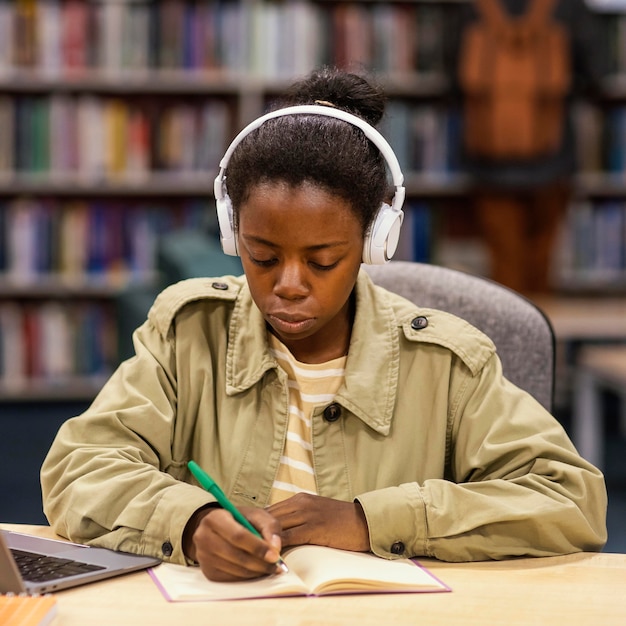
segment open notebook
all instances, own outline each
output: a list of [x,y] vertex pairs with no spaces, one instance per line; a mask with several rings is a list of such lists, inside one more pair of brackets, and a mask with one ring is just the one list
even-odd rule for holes
[[199,568],[168,564],[164,564],[150,570],[150,574],[165,597],[171,601],[226,600],[289,596],[311,596],[358,593],[393,593],[442,592],[452,590],[429,572],[411,559],[387,560],[370,554],[344,551],[320,546],[307,545],[290,549],[284,555],[284,559],[289,568],[288,572],[249,581],[226,583],[213,582],[205,578]]

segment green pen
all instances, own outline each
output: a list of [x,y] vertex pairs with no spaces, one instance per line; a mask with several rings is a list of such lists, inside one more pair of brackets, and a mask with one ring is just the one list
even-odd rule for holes
[[[259,538],[263,538],[259,532],[240,512],[230,501],[219,486],[198,464],[192,460],[188,462],[188,467],[193,475],[203,488],[214,496],[221,507],[230,512],[233,518]],[[290,571],[281,556],[275,564],[285,572]]]

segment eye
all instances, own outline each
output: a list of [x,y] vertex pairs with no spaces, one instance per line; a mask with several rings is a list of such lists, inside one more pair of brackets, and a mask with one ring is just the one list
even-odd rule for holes
[[331,264],[322,264],[314,262],[310,262],[311,266],[316,269],[322,271],[329,271],[336,267],[338,265],[338,261]]
[[251,256],[249,257],[252,263],[258,266],[263,267],[270,267],[276,263],[277,259],[275,258],[267,259],[258,259]]

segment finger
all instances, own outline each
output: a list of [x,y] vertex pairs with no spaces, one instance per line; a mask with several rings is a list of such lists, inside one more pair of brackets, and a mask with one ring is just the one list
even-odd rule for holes
[[250,580],[259,578],[278,573],[281,571],[276,565],[272,565],[262,572],[246,569],[245,567],[236,565],[228,561],[213,561],[209,562],[199,562],[200,568],[205,577],[216,582],[225,582],[246,580]]
[[276,564],[281,558],[282,542],[281,536],[277,534],[273,534],[269,539],[270,548],[265,555],[265,560],[270,563]]
[[258,537],[235,521],[229,513],[223,510],[217,510],[206,517],[206,522],[204,518],[193,537],[196,544],[196,557],[206,575],[213,571],[219,571],[223,574],[239,578],[248,578],[272,573],[279,554],[274,544]]
[[282,527],[281,538],[281,542],[282,548],[311,542],[309,534],[311,527],[311,521],[298,512],[290,512],[279,518]]
[[269,562],[276,562],[280,556],[281,544],[280,536],[282,527],[280,521],[263,509],[253,509],[249,511],[246,509],[246,516],[252,524],[261,534],[264,540],[269,544],[270,548],[266,557]]
[[266,511],[274,517],[280,524],[283,531],[292,528],[306,524],[317,512],[316,501],[319,506],[322,499],[304,494],[297,494],[297,495],[269,507]]
[[246,553],[226,544],[217,553],[213,554],[207,559],[201,558],[199,562],[201,570],[206,577],[212,580],[219,581],[232,581],[237,580],[252,579],[272,574],[277,572],[277,566],[263,560],[257,559]]
[[210,533],[207,537],[211,543],[206,546],[199,546],[197,553],[197,560],[205,576],[212,580],[237,580],[254,578],[274,573],[276,566],[226,541],[221,537],[214,535],[212,539]]
[[298,493],[286,499],[282,500],[267,507],[264,510],[271,515],[277,517],[288,515],[288,514],[297,512],[303,508],[306,504],[307,499],[311,497],[307,494],[302,493]]
[[222,541],[223,545],[230,545],[246,553],[254,556],[261,560],[270,547],[269,543],[263,538],[256,535],[236,521],[229,512],[222,510],[211,515],[209,522],[209,527]]

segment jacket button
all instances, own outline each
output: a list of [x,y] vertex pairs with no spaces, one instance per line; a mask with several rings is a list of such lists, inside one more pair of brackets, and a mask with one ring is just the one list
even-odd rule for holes
[[218,290],[228,290],[229,288],[228,284],[221,282],[213,282],[211,286],[215,289]]
[[170,541],[166,541],[162,544],[161,549],[164,556],[169,557],[172,555],[173,551],[173,547]]
[[411,328],[414,330],[420,330],[427,327],[428,325],[428,321],[426,317],[422,316],[418,316],[411,321]]
[[400,555],[404,554],[405,550],[405,546],[403,542],[399,541],[395,541],[392,545],[390,549],[390,552],[395,555]]
[[336,421],[340,418],[342,411],[340,405],[336,404],[337,403],[332,403],[324,409],[323,415],[325,420],[331,423]]

